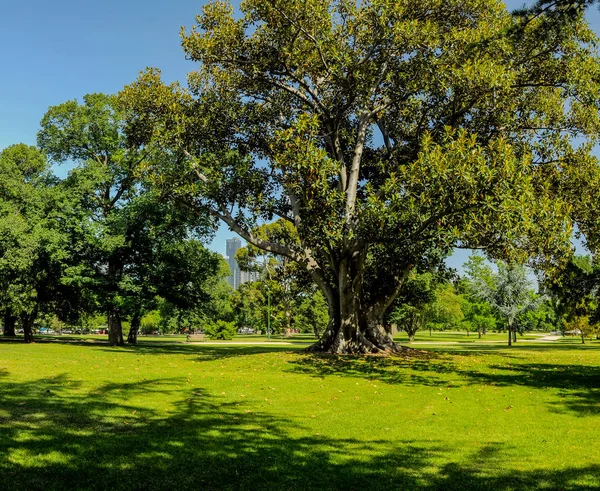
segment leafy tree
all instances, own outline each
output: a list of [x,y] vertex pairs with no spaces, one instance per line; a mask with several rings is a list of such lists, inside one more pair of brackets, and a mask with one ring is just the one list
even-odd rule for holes
[[[89,235],[86,260],[93,272],[89,282],[102,309],[107,313],[109,343],[115,345],[123,344],[122,316],[130,317],[132,326],[129,339],[133,343],[144,311],[153,309],[158,286],[163,288],[158,294],[175,296],[181,301],[182,295],[174,290],[187,288],[185,280],[176,287],[174,283],[183,278],[181,260],[175,268],[174,276],[167,277],[169,255],[183,242],[188,249],[195,247],[186,241],[192,231],[199,237],[212,231],[210,222],[173,203],[159,200],[156,194],[148,191],[144,178],[144,168],[154,156],[149,150],[125,137],[125,119],[116,97],[102,94],[85,95],[82,103],[71,101],[50,108],[43,118],[38,136],[38,144],[56,164],[73,160],[77,165],[70,173],[66,183],[80,198],[82,207],[88,212],[88,221],[93,224],[93,233]],[[191,250],[182,250],[182,255],[189,254]],[[189,278],[191,270],[187,270],[185,278]]]
[[585,338],[591,338],[593,335],[598,333],[598,325],[590,323],[590,317],[585,315],[576,315],[570,320],[564,320],[565,331],[571,331],[578,332],[581,338],[583,344],[585,344]]
[[510,265],[498,263],[498,272],[493,278],[493,284],[491,285],[481,279],[475,280],[475,286],[479,297],[490,304],[498,316],[505,320],[508,332],[508,345],[511,346],[516,332],[516,321],[519,315],[535,308],[542,298],[532,295],[532,281],[527,278],[527,273],[524,267],[516,265]]
[[494,273],[489,262],[480,254],[475,253],[470,255],[466,263],[462,264],[465,275],[459,283],[459,287],[462,293],[462,309],[464,313],[464,324],[466,328],[477,332],[479,338],[486,334],[487,330],[495,328],[498,321],[494,314],[494,311],[490,303],[482,299],[479,294],[480,286],[483,283],[493,289],[494,281]]
[[325,299],[320,291],[316,290],[313,295],[307,295],[299,301],[295,307],[294,322],[294,326],[302,332],[312,332],[318,339],[322,334],[328,325],[328,307]]
[[396,325],[407,333],[410,342],[414,341],[415,335],[418,330],[423,328],[429,316],[429,310],[431,306],[435,301],[435,292],[437,284],[437,278],[435,274],[431,272],[426,272],[419,274],[413,271],[405,283],[401,294],[396,300],[396,305],[389,315],[389,321]]
[[[382,323],[414,267],[434,249],[450,250],[454,247],[484,248],[490,257],[552,266],[566,257],[573,221],[586,218],[584,208],[571,216],[570,202],[578,196],[583,182],[599,183],[597,164],[591,153],[600,125],[598,115],[600,68],[595,53],[595,37],[580,13],[551,35],[541,35],[547,15],[543,12],[526,24],[508,12],[501,1],[451,2],[312,0],[250,0],[242,3],[239,15],[228,2],[206,4],[191,31],[181,33],[186,57],[201,64],[189,78],[189,89],[161,83],[158,71],[150,69],[120,95],[128,113],[128,138],[170,152],[172,159],[158,159],[150,168],[160,189],[198,211],[212,214],[258,249],[289,258],[309,273],[328,301],[330,322],[315,349],[339,353],[359,353],[398,350]],[[252,232],[258,224],[278,217],[291,223],[297,243],[262,238]],[[578,136],[589,138],[583,146]]]
[[492,306],[487,302],[478,300],[476,296],[466,295],[461,296],[461,309],[464,314],[463,324],[468,331],[477,331],[479,339],[486,334],[488,330],[494,329],[497,324],[497,320],[493,313]]
[[536,330],[541,331],[551,331],[559,328],[559,319],[550,298],[544,297],[542,301],[536,302],[536,307],[517,317],[517,326],[526,331]]
[[426,326],[429,327],[431,336],[431,330],[435,328],[440,330],[457,327],[464,318],[461,302],[461,298],[455,291],[453,283],[447,283],[438,286],[435,290],[433,302],[427,307],[427,315]]
[[51,174],[44,155],[35,147],[19,144],[8,147],[0,153],[0,171],[3,177],[0,187],[0,280],[2,284],[0,291],[0,305],[4,312],[4,335],[15,335],[15,321],[19,320],[26,342],[33,341],[33,324],[41,313],[56,312],[64,319],[75,310],[81,297],[77,283],[77,277],[81,269],[74,261],[74,254],[77,248],[80,216],[73,202],[55,177]]

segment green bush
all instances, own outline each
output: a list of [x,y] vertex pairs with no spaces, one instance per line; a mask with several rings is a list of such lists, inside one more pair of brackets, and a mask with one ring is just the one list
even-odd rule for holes
[[216,322],[207,324],[205,328],[205,334],[212,339],[225,340],[229,340],[233,338],[236,332],[236,328],[234,322],[228,322],[221,320],[217,320]]

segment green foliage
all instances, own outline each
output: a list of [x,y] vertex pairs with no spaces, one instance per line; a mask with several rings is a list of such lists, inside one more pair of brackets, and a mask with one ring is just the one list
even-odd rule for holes
[[93,292],[97,310],[108,312],[110,344],[122,344],[121,319],[138,319],[146,312],[155,308],[157,295],[163,297],[181,309],[190,309],[208,300],[210,284],[220,271],[219,256],[205,249],[198,240],[212,234],[212,222],[203,215],[195,214],[149,189],[145,171],[148,163],[164,157],[125,137],[126,122],[123,109],[115,96],[100,94],[85,95],[82,103],[71,101],[50,108],[42,120],[38,140],[39,145],[56,164],[74,160],[76,166],[69,174],[65,184],[78,199],[87,216],[82,221],[90,228],[85,235],[80,263],[87,266],[86,287]]
[[435,290],[434,295],[434,299],[426,308],[426,319],[425,328],[442,330],[447,329],[457,328],[465,316],[462,309],[461,298],[456,292],[453,284],[447,283],[438,286]]
[[251,282],[240,285],[239,289],[232,293],[231,302],[235,318],[235,322],[239,328],[250,328],[257,332],[261,331],[266,332],[267,326],[267,317],[268,313],[266,285],[262,282]]
[[294,327],[300,329],[300,332],[307,333],[313,333],[318,338],[320,337],[327,326],[329,318],[327,304],[321,292],[317,290],[311,295],[306,295],[294,308]]
[[[182,30],[182,45],[187,57],[199,65],[189,76],[187,89],[162,83],[156,70],[146,71],[119,95],[126,114],[128,138],[173,158],[150,161],[147,168],[155,186],[194,209],[220,219],[258,249],[290,259],[312,276],[335,313],[330,337],[322,342],[323,349],[354,349],[341,333],[362,331],[371,344],[357,350],[383,348],[382,339],[389,339],[377,328],[411,270],[434,251],[448,252],[455,246],[484,248],[490,257],[554,268],[568,257],[572,227],[576,223],[584,233],[593,232],[591,205],[579,201],[583,185],[600,196],[600,174],[592,149],[600,133],[600,67],[596,53],[596,38],[581,15],[572,16],[562,29],[547,33],[544,11],[525,24],[497,0],[474,2],[379,2],[252,0],[241,3],[239,13],[227,1],[206,4],[191,31]],[[292,234],[254,234],[258,224],[282,218]],[[370,319],[360,322],[360,312],[368,312]]]
[[491,286],[481,277],[473,278],[473,286],[476,290],[476,296],[481,300],[489,303],[496,315],[505,322],[505,325],[509,332],[509,344],[511,344],[510,337],[517,327],[517,318],[536,308],[545,298],[534,294],[533,283],[527,276],[527,271],[523,266],[498,263],[498,272],[493,276]]
[[235,323],[231,322],[227,322],[223,320],[218,320],[214,322],[206,324],[204,328],[205,334],[212,339],[223,340],[229,340],[233,338],[236,332],[236,328]]
[[440,282],[440,278],[435,273],[427,272],[419,274],[413,271],[405,283],[401,294],[396,301],[397,305],[391,312],[389,316],[389,322],[397,325],[399,329],[406,331],[410,340],[413,340],[416,332],[424,327],[427,321],[431,306],[436,301],[436,288]]
[[590,322],[590,317],[582,315],[577,315],[568,320],[564,320],[564,330],[567,332],[572,332],[578,334],[581,338],[583,345],[586,338],[590,338],[594,335],[598,335],[600,331],[598,324],[594,324]]

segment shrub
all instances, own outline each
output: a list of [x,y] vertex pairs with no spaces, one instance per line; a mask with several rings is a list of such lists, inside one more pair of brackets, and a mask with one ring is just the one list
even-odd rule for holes
[[207,324],[205,328],[205,334],[212,339],[225,340],[229,340],[233,338],[235,334],[236,330],[235,324],[232,322],[228,322],[221,320],[217,320],[216,322]]

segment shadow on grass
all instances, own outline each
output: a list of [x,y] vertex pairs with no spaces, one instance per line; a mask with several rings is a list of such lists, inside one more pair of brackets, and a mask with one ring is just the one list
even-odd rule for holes
[[[565,347],[558,345],[546,346],[526,345],[521,352],[516,348],[510,349],[488,346],[471,349],[438,348],[428,351],[433,355],[429,359],[390,357],[303,356],[289,361],[291,371],[321,378],[330,376],[353,377],[393,384],[413,386],[458,386],[475,384],[501,386],[522,386],[537,389],[553,389],[560,397],[560,401],[551,403],[555,412],[573,411],[581,415],[600,414],[600,366],[579,363],[574,355],[570,364],[532,363],[523,351],[546,352],[561,352]],[[482,357],[482,362],[474,369],[472,363],[461,363],[465,357]]]
[[[338,489],[485,490],[532,489],[590,489],[589,482],[599,484],[600,466],[552,471],[511,471],[506,469],[502,443],[484,443],[475,454],[460,462],[454,461],[452,451],[439,442],[336,439],[322,437],[283,418],[250,409],[243,403],[220,403],[219,398],[200,389],[181,390],[179,379],[158,379],[139,383],[102,385],[91,392],[81,392],[65,375],[23,383],[12,382],[6,378],[0,379],[0,490],[43,489]],[[175,401],[167,410],[149,408],[135,401],[150,391],[155,398],[168,396]]]

